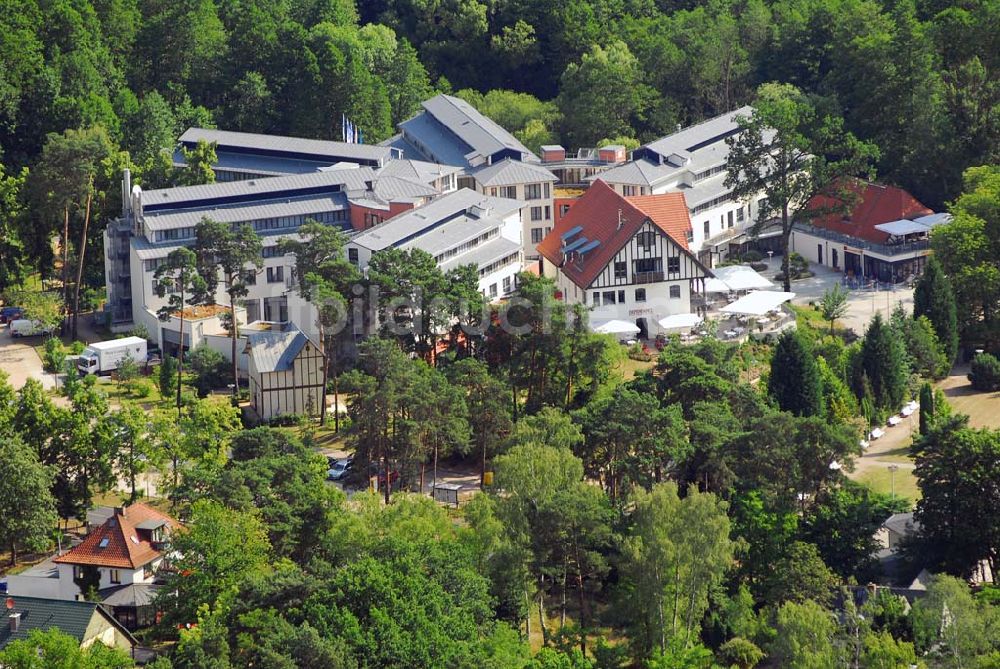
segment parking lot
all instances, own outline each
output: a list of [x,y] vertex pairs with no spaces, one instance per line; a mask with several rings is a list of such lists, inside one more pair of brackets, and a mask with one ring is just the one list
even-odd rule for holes
[[46,389],[53,388],[56,382],[54,375],[45,373],[43,369],[42,362],[34,348],[42,341],[44,337],[11,338],[8,325],[2,325],[0,329],[0,369],[7,373],[9,381],[15,390],[21,388],[29,378],[34,378],[40,381]]

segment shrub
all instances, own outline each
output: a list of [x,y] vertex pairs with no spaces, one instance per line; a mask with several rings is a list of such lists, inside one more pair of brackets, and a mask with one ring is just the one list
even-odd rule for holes
[[79,355],[83,352],[86,347],[85,343],[78,340],[74,340],[69,346],[69,352],[73,355]]
[[57,337],[50,337],[45,341],[43,359],[45,371],[53,373],[62,369],[66,354],[62,343]]
[[211,390],[227,386],[228,377],[228,365],[223,355],[205,345],[199,345],[189,354],[188,359],[191,371],[195,374],[194,385],[200,397],[206,397]]
[[766,263],[760,262],[750,262],[750,266],[754,271],[759,272],[768,271],[769,267]]
[[988,392],[1000,390],[1000,361],[994,355],[987,353],[983,353],[976,356],[972,361],[971,366],[971,370],[968,377],[974,389]]
[[140,399],[148,398],[152,393],[152,383],[146,380],[139,379],[132,382],[130,386],[130,390],[133,396]]
[[763,255],[759,250],[751,249],[744,253],[742,258],[744,262],[755,263],[759,262],[763,259]]
[[291,414],[283,414],[272,417],[268,422],[268,425],[272,427],[288,427],[301,426],[307,423],[309,420],[307,416],[300,414],[289,413]]

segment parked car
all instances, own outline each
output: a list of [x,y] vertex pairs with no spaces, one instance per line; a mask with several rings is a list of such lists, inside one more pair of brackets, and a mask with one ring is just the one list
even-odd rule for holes
[[333,481],[341,480],[346,477],[348,473],[351,469],[353,464],[353,457],[338,459],[328,458],[329,464],[327,479]]
[[23,316],[23,311],[22,307],[8,306],[6,307],[0,308],[0,323],[8,323],[14,320],[21,319]]

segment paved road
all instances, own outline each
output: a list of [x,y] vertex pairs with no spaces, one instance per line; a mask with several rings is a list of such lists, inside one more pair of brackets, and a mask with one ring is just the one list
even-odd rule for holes
[[54,376],[44,372],[41,360],[33,347],[41,341],[42,337],[34,337],[11,339],[8,326],[0,326],[0,368],[8,374],[9,381],[15,390],[21,388],[29,378],[34,378],[42,382],[43,386],[48,389],[55,386]]

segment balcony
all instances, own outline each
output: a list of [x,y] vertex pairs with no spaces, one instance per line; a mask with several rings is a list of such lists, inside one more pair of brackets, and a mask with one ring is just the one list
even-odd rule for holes
[[664,271],[648,271],[646,272],[635,272],[633,275],[633,284],[648,284],[664,281]]
[[861,249],[885,256],[893,256],[910,254],[930,248],[930,242],[926,239],[894,244],[873,243],[856,237],[802,223],[795,223],[795,229],[806,234],[843,244],[854,248]]

